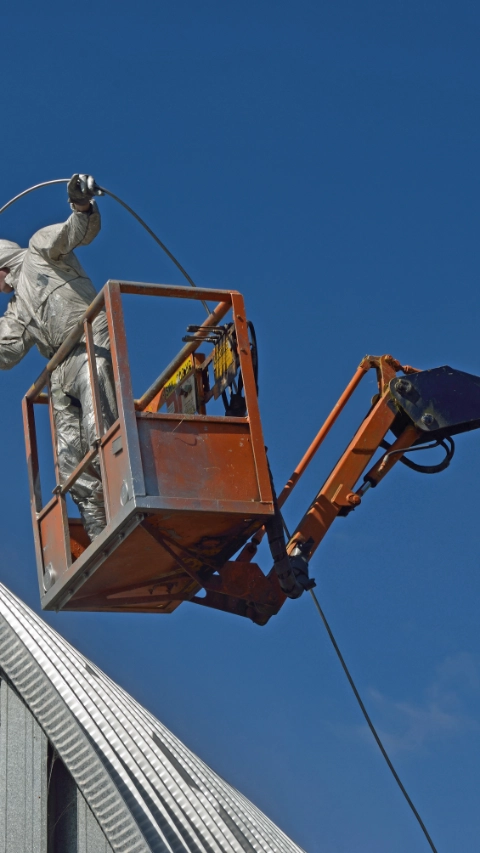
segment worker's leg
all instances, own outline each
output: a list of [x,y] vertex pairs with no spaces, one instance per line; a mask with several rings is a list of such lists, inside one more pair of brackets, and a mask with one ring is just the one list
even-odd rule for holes
[[[57,451],[61,480],[65,481],[93,445],[96,437],[88,365],[85,350],[80,348],[58,369],[57,385],[55,382],[55,373],[52,379],[52,391],[57,437]],[[70,494],[79,508],[85,528],[90,538],[94,539],[106,525],[103,490],[100,473],[100,468],[97,457],[80,476],[70,490]],[[105,431],[116,419],[116,406],[111,367],[109,358],[98,358],[97,364],[100,392]],[[68,386],[68,395],[63,389]]]
[[[80,405],[63,392],[61,387],[55,387],[52,382],[52,395],[57,444],[57,454],[60,478],[60,482],[64,483],[82,460],[89,448],[84,440],[82,432],[82,422]],[[103,525],[97,523],[97,519],[92,517],[91,505],[93,495],[101,494],[101,482],[97,471],[92,464],[76,481],[69,492],[79,508],[86,531],[91,539],[100,532],[105,523],[103,515]],[[93,504],[98,502],[94,499]]]
[[[106,522],[103,489],[101,479],[98,457],[87,470],[86,475],[79,478],[77,489],[72,488],[72,496],[80,507],[85,526],[91,539],[98,535],[105,526]],[[80,438],[82,447],[87,451],[95,442],[96,432],[87,356],[81,353],[77,358],[79,368],[69,393],[79,401],[81,413]],[[104,430],[108,430],[117,418],[112,369],[109,358],[97,357],[97,371]]]

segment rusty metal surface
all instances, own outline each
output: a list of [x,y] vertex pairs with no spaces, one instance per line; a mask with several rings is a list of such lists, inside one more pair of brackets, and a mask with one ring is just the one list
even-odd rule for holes
[[270,617],[277,614],[287,598],[282,591],[275,573],[265,576],[258,565],[254,563],[245,564],[235,561],[228,562],[219,570],[218,577],[214,576],[203,586],[207,594],[203,597],[195,596],[192,600],[198,604],[249,618],[259,625],[265,625]]
[[49,567],[49,571],[54,572],[56,577],[61,577],[62,568],[67,569],[71,563],[70,538],[69,533],[67,543],[65,532],[63,498],[56,496],[50,504],[50,509],[43,516],[38,525],[41,556],[43,567],[41,586],[41,595],[45,590],[43,579],[43,573]]
[[272,501],[272,492],[258,403],[258,399],[250,349],[250,343],[248,333],[248,327],[243,298],[239,293],[232,293],[232,313],[237,339],[239,360],[244,382],[244,389],[251,432],[253,454],[254,455],[261,500]]
[[[176,415],[136,412],[131,386],[121,292],[202,299],[202,290],[110,281],[88,311],[82,327],[86,342],[94,404],[98,448],[92,448],[63,486],[57,482],[56,494],[43,509],[38,496],[38,466],[32,402],[28,397],[24,404],[34,525],[36,532],[42,606],[46,608],[171,612],[185,599],[239,613],[264,623],[285,600],[275,581],[272,585],[256,565],[228,563],[231,557],[273,513],[273,498],[266,459],[243,298],[233,291],[212,291],[208,296],[223,299],[203,326],[214,325],[232,305],[248,416],[236,418],[202,415]],[[65,493],[97,450],[100,454],[102,481],[109,513],[107,528],[90,544],[79,520],[66,518]],[[104,301],[108,322],[119,419],[103,436],[94,349],[90,320]],[[203,587],[206,594],[201,600],[196,594]],[[192,341],[187,348],[192,352],[198,344]],[[49,369],[41,380],[48,383]],[[47,564],[49,577],[42,581]],[[54,423],[52,433],[55,454]]]
[[[136,526],[141,522],[142,514],[138,515],[130,505],[117,513],[114,526],[111,522],[80,555],[77,559],[73,559],[69,536],[69,555],[72,561],[70,565],[66,563],[54,566],[57,576],[57,582],[45,592],[43,582],[40,589],[42,609],[62,609],[69,600],[80,590],[91,575],[111,556]],[[73,519],[76,524],[78,519]]]
[[109,280],[108,285],[118,286],[122,293],[151,296],[158,296],[170,298],[179,298],[198,301],[207,300],[223,302],[224,301],[230,301],[231,294],[237,292],[230,289],[206,288],[201,288],[197,286],[193,289],[189,287],[181,285],[160,284],[154,283],[135,282],[119,280]]
[[125,451],[125,441],[120,419],[103,438],[101,444],[104,467],[104,479],[105,491],[108,496],[108,503],[110,511],[110,518],[114,518],[122,509],[122,488],[124,484],[130,482],[130,468],[128,455]]
[[134,494],[145,495],[145,488],[140,451],[131,381],[123,311],[120,288],[119,284],[114,282],[108,282],[104,289],[111,350],[117,402],[118,413],[125,445],[124,451],[127,458],[130,470],[127,486],[130,496]]
[[[276,612],[283,601],[281,593],[271,586],[257,567],[252,568],[250,563],[236,569],[235,582],[232,568],[223,576],[223,568],[229,559],[264,521],[267,517],[261,514],[255,521],[224,513],[220,522],[218,513],[192,513],[164,511],[149,515],[116,545],[114,549],[104,548],[104,559],[98,564],[98,555],[76,549],[82,557],[79,572],[89,574],[65,604],[64,609],[152,612],[171,612],[184,600],[189,600],[202,587],[213,592],[242,599],[257,594],[260,602],[270,605]],[[75,582],[75,562],[67,586]],[[217,571],[225,586],[214,575]],[[57,606],[58,600],[54,599],[51,606]],[[75,530],[71,530],[71,538],[75,538]],[[63,594],[60,587],[57,594]]]
[[[190,577],[185,578],[184,573],[140,524],[135,528],[87,579],[75,595],[70,598],[64,609],[87,610],[104,610],[130,612],[130,599],[141,593],[148,597],[155,591],[171,593],[171,591],[184,593],[188,589],[193,593],[198,587]],[[154,602],[136,609],[145,612],[169,612],[181,603],[181,599],[169,607],[159,606]],[[162,575],[168,576],[162,583]]]
[[191,417],[188,421],[179,416],[157,414],[138,418],[139,437],[147,495],[167,496],[174,498],[218,500],[218,512],[222,512],[222,501],[247,501],[252,503],[252,513],[258,512],[257,502],[261,500],[260,489],[252,444],[251,426],[243,420],[237,423],[232,418],[227,424],[223,418]]
[[69,519],[70,546],[72,555],[72,560],[77,560],[83,553],[89,545],[90,541],[80,518],[76,519]]

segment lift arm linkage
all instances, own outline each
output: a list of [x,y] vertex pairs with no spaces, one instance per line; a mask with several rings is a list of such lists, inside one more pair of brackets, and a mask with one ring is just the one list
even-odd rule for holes
[[[410,448],[422,435],[421,430],[410,422],[405,425],[388,452],[377,461],[364,476],[363,485],[354,492],[356,484],[378,450],[398,416],[398,409],[394,404],[390,390],[390,384],[400,370],[406,373],[418,372],[412,368],[403,366],[389,355],[379,357],[367,356],[361,363],[355,377],[360,373],[358,381],[372,368],[376,370],[379,391],[370,411],[295,530],[286,548],[290,555],[298,546],[306,546],[306,556],[310,559],[329,529],[336,517],[345,515],[361,504],[362,496],[368,486],[376,486],[400,459],[405,449]],[[293,488],[288,488],[291,477],[278,500],[283,504]]]
[[[452,435],[480,428],[480,378],[446,366],[423,371],[401,364],[390,355],[377,357],[368,356],[364,358],[351,381],[278,497],[278,507],[283,506],[365,373],[374,368],[377,374],[378,393],[372,401],[372,407],[330,475],[312,502],[286,545],[288,556],[302,555],[309,561],[337,516],[345,516],[359,505],[368,488],[375,487],[407,451],[442,445],[447,452],[442,464],[424,466],[405,460],[405,464],[423,473],[436,473],[448,466],[454,451]],[[247,544],[239,556],[238,560],[252,560],[265,531],[263,527]],[[379,448],[385,448],[387,452],[364,473]],[[390,429],[397,438],[391,445],[385,442],[385,436]],[[273,584],[277,582],[274,567],[267,576]],[[355,488],[363,473],[363,484]],[[401,378],[396,376],[400,370],[405,375]]]
[[[313,501],[285,547],[289,556],[310,559],[337,516],[346,514],[361,503],[361,490],[353,491],[357,482],[377,451],[399,413],[390,392],[390,384],[399,370],[409,375],[417,372],[414,368],[404,367],[389,355],[379,357],[365,356],[347,387],[279,495],[277,503],[279,509],[284,505],[363,377],[371,369],[376,369],[378,390],[370,411],[324,485]],[[229,578],[235,565],[242,570],[243,584],[253,590],[248,581],[251,571],[258,583],[259,566],[251,563],[266,532],[263,526],[244,547],[236,559],[219,571],[222,597],[214,596],[207,589],[207,595],[199,603],[216,608],[223,600],[223,609],[238,612],[234,602],[234,589],[230,589]],[[247,611],[242,613],[262,625],[281,608],[287,596],[280,587],[279,578],[281,573],[278,562],[266,576],[263,594],[251,597]],[[409,422],[386,454],[369,471],[366,477],[369,484],[376,485],[401,457],[403,449],[410,447],[420,436],[422,431]],[[298,593],[289,597],[298,597]],[[231,596],[227,603],[229,591]]]

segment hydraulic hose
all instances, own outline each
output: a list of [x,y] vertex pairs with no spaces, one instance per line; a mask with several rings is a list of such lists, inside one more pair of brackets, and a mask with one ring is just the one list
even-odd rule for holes
[[[106,188],[95,185],[95,190],[100,194],[108,195],[123,207],[139,222],[171,260],[186,279],[192,287],[197,287],[195,283],[180,263],[166,246],[146,223],[132,208],[116,195]],[[68,183],[70,178],[64,179],[55,179],[40,183],[29,188],[20,193],[13,198],[2,207],[0,209],[0,215],[17,201],[32,192],[43,187],[63,183]],[[205,300],[201,300],[204,307],[208,315],[212,314]]]
[[[401,456],[399,461],[414,471],[424,474],[434,474],[439,473],[446,469],[450,464],[455,452],[455,444],[453,438],[449,436],[445,436],[443,440],[438,440],[430,444],[422,444],[404,449],[402,453],[431,449],[440,446],[445,450],[445,456],[441,462],[434,465],[421,465],[408,458],[407,456]],[[392,446],[387,440],[381,440],[380,445],[384,450],[389,450]]]

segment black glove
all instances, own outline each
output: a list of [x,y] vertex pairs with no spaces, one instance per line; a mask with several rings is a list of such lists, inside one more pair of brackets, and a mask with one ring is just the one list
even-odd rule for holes
[[93,196],[103,195],[103,193],[97,185],[93,176],[84,174],[74,174],[68,183],[67,188],[69,201],[73,204],[85,205],[89,203]]

